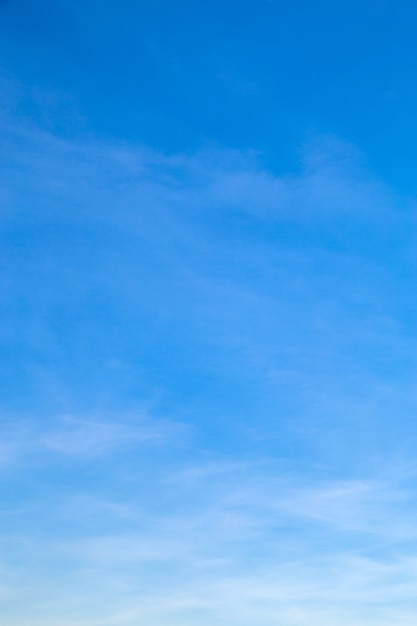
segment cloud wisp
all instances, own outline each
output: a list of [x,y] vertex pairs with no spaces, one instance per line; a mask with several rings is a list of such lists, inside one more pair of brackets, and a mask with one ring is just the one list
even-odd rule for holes
[[417,579],[414,520],[415,467],[415,325],[410,314],[413,204],[370,175],[352,148],[326,137],[305,148],[298,172],[279,174],[263,168],[259,155],[209,148],[192,155],[167,155],[145,147],[63,139],[3,117],[2,129],[8,154],[4,183],[7,208],[1,215],[7,261],[2,278],[5,296],[0,339],[8,354],[13,383],[6,385],[0,448],[3,475],[14,482],[2,512],[4,557],[0,575],[10,599],[2,612],[10,626],[92,626],[117,625],[176,626],[237,625],[334,626],[411,625]]
[[[212,620],[234,624],[249,624],[257,615],[261,622],[270,625],[280,619],[291,625],[331,624],[333,619],[347,625],[354,617],[361,624],[389,623],[395,613],[403,624],[411,625],[411,613],[417,582],[417,562],[409,550],[415,539],[413,501],[413,489],[405,490],[403,486],[376,477],[367,481],[326,481],[306,487],[305,480],[280,475],[280,468],[249,465],[238,467],[222,463],[217,472],[206,474],[207,467],[171,469],[150,488],[162,495],[164,481],[169,484],[179,502],[176,512],[142,490],[139,500],[107,502],[86,497],[75,499],[64,494],[55,509],[49,507],[49,514],[79,529],[73,538],[58,536],[48,538],[48,549],[40,537],[12,538],[14,553],[30,550],[36,562],[45,548],[49,554],[44,564],[45,576],[60,563],[62,576],[48,585],[55,600],[46,600],[41,580],[30,584],[41,594],[44,610],[67,613],[67,624],[75,624],[79,618],[83,624],[138,623],[208,624]],[[86,605],[96,615],[90,619],[82,618]],[[190,469],[197,478],[183,482]],[[404,533],[394,532],[401,519]]]

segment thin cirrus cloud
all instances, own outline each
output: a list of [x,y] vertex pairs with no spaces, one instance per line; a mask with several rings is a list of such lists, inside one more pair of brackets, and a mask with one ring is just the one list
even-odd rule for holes
[[3,427],[0,461],[3,466],[20,464],[22,461],[26,466],[32,462],[37,462],[46,455],[52,455],[83,460],[93,460],[99,457],[123,453],[148,444],[159,444],[168,438],[175,439],[179,434],[186,435],[186,430],[182,425],[151,421],[137,416],[133,425],[131,416],[125,424],[121,419],[97,418],[79,418],[64,416],[50,421],[40,426],[37,419],[29,419],[21,420]]
[[[413,496],[392,481],[391,485],[375,479],[366,484],[352,481],[341,485],[334,481],[306,487],[303,480],[267,478],[264,468],[249,466],[238,469],[224,465],[214,479],[205,477],[186,487],[188,504],[175,514],[167,510],[154,510],[142,491],[140,501],[111,508],[108,502],[84,500],[84,511],[79,512],[74,500],[63,518],[81,521],[84,532],[73,538],[56,535],[48,539],[49,549],[37,536],[22,543],[22,536],[11,539],[16,554],[30,546],[36,561],[43,550],[47,549],[46,569],[53,568],[56,560],[64,571],[65,589],[61,580],[49,582],[49,599],[41,601],[44,612],[64,611],[69,624],[133,623],[208,623],[212,620],[235,624],[249,624],[256,614],[267,625],[283,618],[287,624],[330,623],[333,618],[346,625],[357,615],[363,624],[389,623],[394,610],[406,624],[412,624],[410,608],[417,580],[416,561],[407,551],[414,534],[397,538],[391,532],[400,517],[411,522],[414,514],[400,506]],[[42,594],[42,582],[31,580],[31,588]],[[84,618],[86,604],[96,617]],[[97,536],[97,518],[103,531]],[[257,482],[255,492],[246,485]],[[185,496],[178,487],[175,497]],[[107,524],[114,532],[103,532]],[[375,527],[375,518],[379,518],[379,527]]]
[[[412,204],[367,174],[354,150],[337,141],[322,140],[306,150],[299,174],[278,176],[264,170],[254,155],[210,149],[193,156],[169,156],[141,147],[64,140],[10,120],[4,123],[9,142],[6,188],[14,210],[3,214],[9,255],[3,278],[10,307],[5,309],[2,332],[5,342],[22,341],[30,362],[22,374],[21,356],[16,357],[16,370],[51,399],[51,404],[61,403],[59,413],[73,413],[65,398],[77,396],[81,404],[94,401],[119,411],[117,396],[132,397],[145,387],[152,402],[168,391],[189,398],[189,388],[202,387],[213,379],[243,395],[252,388],[254,398],[273,397],[277,388],[285,401],[279,413],[300,413],[298,389],[302,389],[309,418],[294,426],[309,437],[321,432],[334,412],[342,416],[336,428],[325,427],[343,440],[350,421],[366,419],[371,428],[387,426],[383,415],[397,407],[407,421],[414,407],[410,371],[415,342],[409,328],[408,306],[412,255]],[[29,318],[12,314],[19,300],[32,310]],[[179,420],[196,411],[205,418],[205,407],[187,406]],[[394,364],[389,380],[386,374],[388,362]],[[27,237],[33,219],[38,225]],[[211,392],[206,404],[217,402]],[[271,410],[257,405],[257,413]]]
[[[1,120],[9,164],[3,172],[7,208],[2,215],[8,258],[3,275],[5,300],[1,338],[16,377],[5,397],[8,426],[2,428],[2,469],[14,482],[2,513],[4,547],[0,583],[5,592],[4,619],[13,626],[91,626],[144,624],[148,626],[268,625],[303,626],[412,624],[417,578],[414,556],[414,432],[409,428],[415,414],[414,367],[415,339],[406,303],[412,280],[405,270],[413,258],[411,228],[414,206],[367,172],[355,150],[334,139],[318,138],[303,151],[298,172],[283,175],[267,171],[256,154],[234,152],[211,147],[192,155],[169,155],[140,146],[61,139],[11,117]],[[139,404],[153,407],[144,417],[134,411]]]
[[67,455],[84,456],[93,456],[128,448],[142,442],[153,441],[166,437],[167,434],[162,427],[158,428],[156,424],[145,426],[136,425],[134,426],[107,421],[86,420],[67,418],[63,420],[61,428],[43,435],[40,439],[40,443],[46,450],[53,451]]

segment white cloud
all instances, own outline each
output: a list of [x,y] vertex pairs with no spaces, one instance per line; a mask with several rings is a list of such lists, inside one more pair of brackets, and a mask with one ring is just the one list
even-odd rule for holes
[[[66,141],[30,128],[7,126],[5,135],[10,155],[7,188],[10,209],[2,214],[3,224],[25,224],[29,216],[45,226],[47,243],[34,254],[33,324],[3,325],[2,339],[25,341],[33,363],[48,363],[45,390],[49,393],[56,378],[66,380],[66,398],[79,394],[84,382],[89,391],[96,371],[84,363],[85,379],[68,385],[68,362],[77,370],[103,309],[111,320],[91,349],[100,378],[100,361],[118,365],[125,383],[149,334],[161,352],[161,362],[148,355],[152,376],[140,369],[142,389],[151,381],[155,397],[184,364],[186,383],[198,369],[200,385],[185,384],[172,405],[172,423],[146,415],[135,419],[120,412],[45,420],[40,409],[33,417],[2,428],[0,452],[5,464],[20,467],[51,472],[50,493],[36,492],[29,477],[22,481],[22,515],[7,531],[9,577],[22,606],[7,616],[9,626],[115,626],[213,626],[352,626],[410,626],[417,582],[412,475],[386,470],[392,458],[414,456],[413,436],[404,436],[395,421],[416,411],[409,365],[416,349],[395,311],[395,280],[371,245],[383,246],[386,235],[398,245],[410,218],[396,209],[403,202],[359,166],[349,147],[328,141],[309,148],[299,174],[281,175],[264,170],[256,156],[212,149],[193,155],[166,156],[144,148]],[[254,411],[216,404],[217,386],[208,398],[200,390],[215,377],[231,395],[249,393]],[[62,339],[45,313],[57,310],[56,321],[79,299],[71,330],[79,343]],[[87,255],[79,260],[70,245],[65,253],[49,250],[58,226],[65,244],[72,227],[74,239],[85,236]],[[161,456],[125,462],[129,453],[157,444]],[[79,461],[100,462],[100,482],[75,469]],[[184,445],[184,414],[202,439]],[[129,346],[136,340],[132,363],[124,363],[125,345],[118,351],[120,334]],[[254,448],[241,454],[227,447],[234,436],[238,447],[246,436]],[[84,295],[94,294],[91,326],[84,316]],[[31,286],[31,273],[25,284],[11,280],[16,297]],[[103,229],[104,241],[90,252],[88,240]],[[208,436],[212,420],[217,430],[216,455]],[[54,471],[69,461],[70,471],[54,480]],[[235,420],[235,430],[223,437],[223,424]],[[397,257],[400,267],[410,252],[405,245]],[[97,388],[112,386],[115,369]],[[386,373],[385,363],[396,361],[397,373]],[[172,440],[181,440],[181,454],[173,453]],[[316,456],[293,441],[319,449]],[[121,238],[109,249],[110,232]],[[172,365],[163,379],[164,358]],[[361,236],[349,237],[353,223]],[[229,218],[239,216],[226,234]]]
[[161,445],[169,440],[173,441],[181,434],[183,438],[187,431],[185,426],[177,423],[137,416],[133,419],[131,415],[127,417],[88,417],[83,418],[67,416],[42,421],[37,418],[18,420],[4,425],[1,432],[0,461],[3,466],[14,467],[36,465],[42,460],[52,464],[60,458],[67,457],[82,460],[93,460],[99,457],[125,452],[151,444]]
[[125,424],[114,421],[89,420],[67,417],[62,420],[58,428],[47,433],[40,437],[40,445],[48,450],[68,455],[83,456],[94,456],[114,450],[134,447],[143,442],[161,439],[166,436],[166,430],[156,424],[142,424],[137,425]]

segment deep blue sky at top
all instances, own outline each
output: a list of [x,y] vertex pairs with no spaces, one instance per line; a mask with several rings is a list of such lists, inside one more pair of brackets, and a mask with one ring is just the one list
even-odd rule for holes
[[278,172],[297,167],[298,146],[312,132],[335,134],[353,143],[366,153],[370,166],[386,180],[407,191],[415,189],[412,161],[416,141],[417,69],[417,10],[414,2],[374,1],[360,2],[239,0],[209,1],[121,0],[116,6],[96,0],[66,2],[1,1],[0,54],[6,75],[21,79],[27,91],[22,106],[24,112],[54,131],[68,136],[95,133],[101,136],[134,140],[171,152],[192,150],[206,143],[259,150],[266,165]]
[[[411,2],[292,2],[242,1],[212,2],[122,1],[117,4],[92,0],[68,2],[5,0],[0,5],[0,51],[5,109],[12,108],[11,117],[77,144],[90,139],[102,145],[141,145],[165,155],[195,154],[205,146],[258,152],[261,168],[277,177],[301,170],[302,145],[312,135],[336,137],[359,148],[376,180],[383,180],[396,193],[416,191],[414,170],[416,90],[415,73],[417,11]],[[348,277],[354,287],[361,281],[365,300],[372,291],[363,267],[380,263],[376,292],[385,294],[390,274],[393,286],[391,306],[409,328],[408,256],[400,257],[410,230],[408,223],[383,217],[383,202],[378,194],[364,192],[358,179],[350,214],[340,209],[350,183],[329,202],[337,207],[335,220],[321,217],[317,209],[340,183],[339,178],[318,180],[324,196],[315,202],[307,188],[293,202],[292,214],[297,215],[297,203],[307,202],[311,218],[300,215],[298,225],[271,226],[224,211],[226,205],[246,201],[232,190],[223,207],[214,194],[207,218],[187,208],[187,190],[178,205],[167,209],[178,229],[197,228],[191,237],[172,235],[171,217],[159,235],[160,217],[149,198],[137,201],[145,182],[132,183],[132,199],[121,199],[118,183],[100,169],[100,148],[85,169],[90,188],[79,186],[83,163],[74,175],[68,154],[59,170],[59,148],[48,157],[13,142],[12,155],[28,160],[34,172],[26,198],[10,203],[17,215],[8,243],[11,251],[7,261],[17,286],[16,338],[23,347],[19,363],[5,386],[15,405],[28,407],[29,389],[38,389],[37,379],[25,387],[26,347],[23,338],[27,319],[49,320],[61,352],[60,367],[55,352],[47,350],[37,329],[33,333],[50,371],[59,372],[78,398],[83,388],[93,406],[99,388],[118,397],[141,396],[136,375],[116,374],[105,359],[119,355],[135,368],[149,370],[152,384],[169,390],[181,403],[203,387],[208,394],[193,413],[201,416],[203,405],[220,407],[215,414],[240,414],[249,405],[250,387],[242,383],[242,373],[235,374],[234,394],[227,378],[237,357],[218,357],[215,385],[198,366],[202,354],[213,354],[199,343],[211,326],[200,321],[208,310],[238,336],[264,331],[266,344],[276,345],[281,358],[279,315],[272,305],[267,305],[272,325],[253,323],[258,314],[241,305],[242,328],[228,316],[238,299],[231,286],[223,288],[228,297],[196,296],[198,288],[182,276],[182,266],[199,277],[225,280],[226,272],[258,289],[265,274],[265,295],[275,294],[278,312],[301,276],[305,283],[305,305],[294,306],[300,321],[294,324],[294,312],[286,313],[283,336],[304,347],[303,325],[311,322],[304,310],[322,304],[301,268],[289,262],[288,295],[275,276],[276,259],[266,271],[255,264],[268,261],[269,250],[293,249],[308,256],[313,279],[330,267],[335,276],[325,278],[323,293],[330,293]],[[107,206],[114,219],[133,211],[140,221],[137,231],[149,247],[100,227],[98,218]],[[102,286],[100,276],[136,295],[136,305],[126,304],[119,312],[120,297]],[[343,270],[343,260],[319,262],[322,249],[331,255],[338,246],[358,263],[351,272]],[[277,192],[256,182],[250,204],[257,209]],[[30,177],[17,168],[6,184],[20,194]],[[228,257],[235,245],[255,257],[251,263]],[[322,340],[311,324],[312,351],[322,357]],[[57,178],[63,187],[57,201],[47,186]],[[79,225],[72,225],[73,206],[84,206]],[[377,211],[364,229],[360,222],[362,213]],[[49,391],[37,392],[42,405],[54,394]],[[265,390],[251,395],[267,405]],[[211,331],[214,344],[220,334],[215,321]],[[65,285],[61,278],[68,269],[73,282]],[[370,356],[366,350],[355,357],[360,364]],[[274,389],[270,403],[275,413],[278,400]],[[299,385],[287,385],[298,400]],[[97,207],[96,217],[88,217],[91,208]],[[72,199],[71,193],[79,187],[79,197]],[[23,219],[15,208],[24,205]],[[375,239],[375,222],[382,224]],[[391,248],[400,252],[392,261]],[[200,191],[198,201],[204,201],[205,191]],[[338,342],[348,333],[337,332]]]

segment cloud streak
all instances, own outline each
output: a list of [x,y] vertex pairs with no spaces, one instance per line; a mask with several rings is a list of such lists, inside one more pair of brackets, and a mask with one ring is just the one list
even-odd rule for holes
[[322,626],[412,624],[417,571],[414,555],[415,329],[404,301],[409,297],[413,206],[368,173],[353,149],[336,140],[322,139],[305,148],[298,172],[279,174],[263,167],[259,155],[209,148],[192,155],[166,155],[145,147],[60,139],[10,118],[2,120],[9,169],[3,172],[7,208],[2,215],[7,262],[2,280],[6,296],[0,340],[10,356],[13,384],[6,385],[0,448],[3,471],[15,485],[2,512],[5,586],[13,599],[2,612],[10,626],[62,624],[66,626],[132,625],[161,626],[249,625]]
[[[306,487],[303,481],[269,475],[258,467],[228,468],[222,467],[214,478],[205,476],[204,469],[187,494],[188,505],[175,515],[167,510],[151,513],[150,505],[135,504],[131,501],[110,508],[108,503],[83,503],[96,511],[91,534],[71,540],[60,538],[49,540],[49,548],[65,570],[65,590],[58,581],[52,584],[55,598],[53,611],[67,612],[67,589],[71,589],[72,620],[87,624],[118,623],[134,624],[139,620],[149,623],[207,623],[214,619],[221,623],[248,624],[257,616],[264,624],[273,624],[279,618],[289,624],[328,623],[336,619],[345,625],[358,618],[360,624],[388,623],[395,613],[404,624],[410,624],[417,580],[416,560],[409,552],[410,542],[414,543],[413,512],[403,508],[413,499],[413,490],[405,492],[403,486],[374,479],[368,483],[328,481]],[[97,534],[97,527],[103,529],[112,517],[119,534]],[[399,519],[409,522],[409,534],[392,533]],[[86,600],[96,616],[83,622]],[[40,553],[45,546],[37,539],[31,548]],[[97,617],[97,599],[107,617]],[[247,484],[256,480],[257,490],[248,489]],[[175,497],[182,497],[179,487]]]

